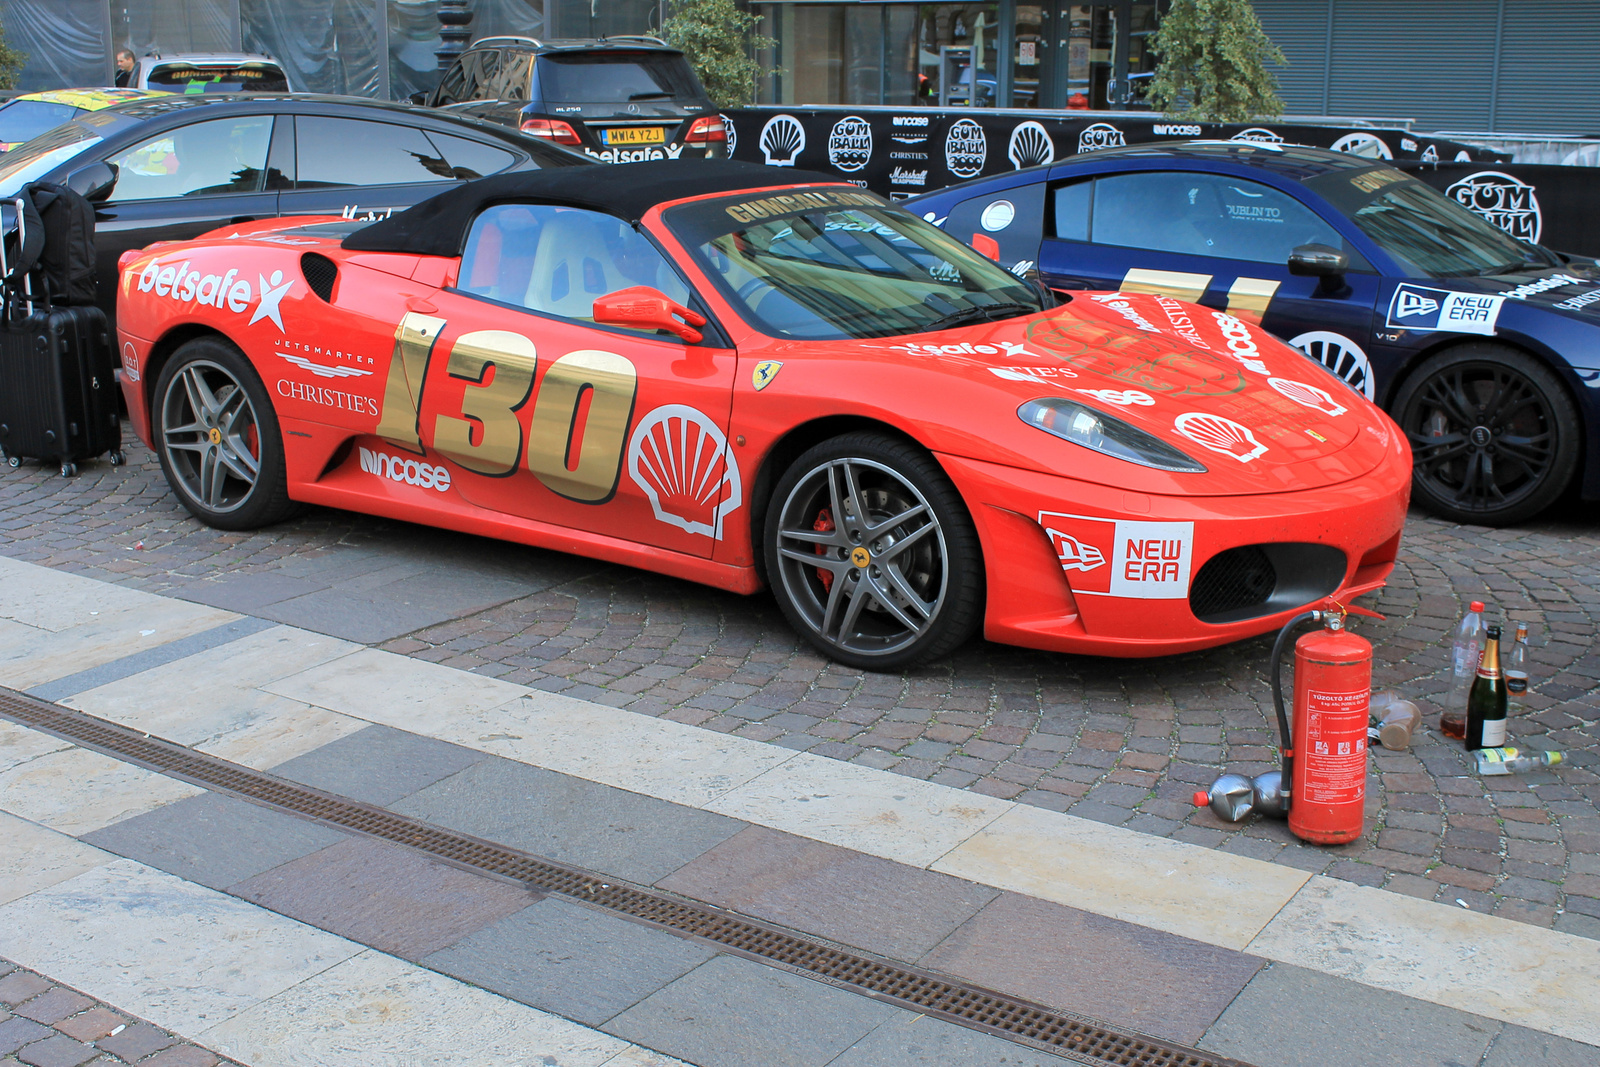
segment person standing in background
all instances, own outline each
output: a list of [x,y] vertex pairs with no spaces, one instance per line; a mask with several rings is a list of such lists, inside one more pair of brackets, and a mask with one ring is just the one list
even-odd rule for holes
[[116,68],[115,83],[116,87],[124,88],[129,86],[136,60],[132,51],[124,47],[116,53],[115,62]]

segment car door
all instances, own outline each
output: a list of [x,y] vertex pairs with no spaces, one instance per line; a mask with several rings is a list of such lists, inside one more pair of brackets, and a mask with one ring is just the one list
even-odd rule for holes
[[103,160],[115,168],[116,180],[108,195],[96,203],[96,260],[101,307],[114,316],[117,288],[117,261],[122,253],[157,241],[189,239],[221,226],[277,215],[279,182],[268,164],[276,119],[272,115],[254,114],[201,121],[167,129],[126,148],[114,150]]
[[[1047,284],[1060,289],[1100,288],[1159,293],[1191,301],[1260,325],[1320,361],[1370,397],[1375,385],[1365,346],[1370,342],[1381,279],[1335,226],[1283,189],[1236,175],[1188,171],[1141,171],[1055,182],[1049,191],[1049,230],[1040,250],[1040,271]],[[1346,252],[1351,267],[1340,283],[1290,274],[1287,263],[1291,250],[1305,244],[1323,244]]]
[[[724,516],[743,502],[739,471],[726,460],[735,355],[712,338],[694,345],[670,334],[598,325],[591,320],[594,299],[622,289],[648,285],[684,305],[694,300],[686,284],[654,245],[623,221],[603,213],[548,205],[511,204],[488,207],[473,224],[456,288],[441,293],[434,311],[406,316],[400,342],[428,350],[415,442],[451,462],[453,487],[469,502],[499,512],[679,552],[709,556],[722,536]],[[406,420],[392,421],[393,388],[385,405],[385,424],[403,433]]]
[[440,192],[451,183],[473,179],[504,170],[517,162],[516,153],[469,138],[392,122],[329,115],[299,115],[294,117],[294,185],[280,197],[282,215],[327,214],[361,218],[384,217]]

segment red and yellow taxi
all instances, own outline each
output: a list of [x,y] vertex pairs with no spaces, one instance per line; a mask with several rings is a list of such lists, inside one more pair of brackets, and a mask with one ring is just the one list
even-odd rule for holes
[[1247,320],[1159,295],[1109,292],[1057,296],[1017,277],[878,195],[817,176],[732,162],[679,162],[510,174],[468,183],[380,222],[279,218],[128,253],[121,262],[118,318],[124,389],[137,434],[158,454],[175,494],[200,520],[224,529],[258,528],[311,504],[338,507],[620,562],[747,594],[769,587],[793,627],[828,656],[868,669],[892,669],[945,654],[979,631],[993,641],[1067,652],[1143,657],[1203,648],[1267,632],[1304,606],[1332,595],[1344,602],[1382,586],[1396,558],[1411,477],[1406,439],[1368,400]]

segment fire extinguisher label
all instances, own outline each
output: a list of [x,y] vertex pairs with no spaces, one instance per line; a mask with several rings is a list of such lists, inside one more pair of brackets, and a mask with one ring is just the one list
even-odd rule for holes
[[1367,691],[1333,693],[1309,690],[1305,738],[1297,745],[1306,769],[1301,800],[1316,803],[1340,804],[1359,801],[1364,797],[1368,709],[1370,696]]

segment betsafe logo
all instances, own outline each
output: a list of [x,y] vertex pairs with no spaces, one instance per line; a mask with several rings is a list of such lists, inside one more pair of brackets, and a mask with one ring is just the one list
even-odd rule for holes
[[293,278],[285,280],[283,270],[274,270],[269,278],[258,273],[255,287],[245,277],[235,278],[241,273],[236,267],[221,275],[190,270],[188,259],[176,265],[153,260],[139,273],[137,287],[140,293],[149,293],[181,303],[195,303],[238,314],[252,311],[247,324],[252,325],[264,318],[270,319],[280,332],[285,332],[280,312],[280,302],[293,286]]

